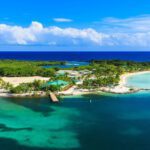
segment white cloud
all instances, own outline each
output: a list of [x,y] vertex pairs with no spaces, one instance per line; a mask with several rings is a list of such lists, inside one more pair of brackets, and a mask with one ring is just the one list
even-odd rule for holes
[[37,22],[32,22],[32,24],[28,27],[25,28],[20,26],[11,26],[4,24],[0,24],[0,44],[16,44],[23,45],[34,44],[53,45],[73,45],[92,44],[96,44],[100,45],[103,43],[102,40],[103,38],[107,38],[107,35],[100,33],[97,32],[93,29],[89,28],[85,29],[67,28],[61,28],[53,26],[48,27],[44,27],[41,23]]
[[73,20],[72,19],[64,18],[54,18],[53,20],[56,22],[72,22]]
[[123,46],[150,47],[150,16],[146,15],[148,16],[141,16],[133,18],[122,19],[112,18],[107,18],[100,22],[97,26],[97,30],[93,28],[86,28],[82,29],[67,27],[69,28],[61,28],[56,26],[52,26],[44,27],[41,23],[37,22],[32,22],[30,26],[26,27],[18,26],[13,26],[5,24],[0,24],[0,44],[13,45],[34,45],[39,44],[43,45],[64,46],[71,46],[75,45],[82,46],[80,45],[87,46],[94,46],[92,45],[99,46]]
[[145,15],[141,16],[134,17],[123,19],[114,18],[110,17],[111,18],[106,18],[100,23],[104,24],[106,29],[110,29],[116,32],[116,31],[119,32],[143,32],[150,31],[150,15]]
[[106,39],[112,44],[110,45],[129,46],[133,46],[150,47],[150,15],[142,15],[144,16],[140,16],[128,18],[123,19],[113,18],[112,17],[103,19],[100,23],[99,21],[99,29],[104,33],[108,35],[109,35],[109,39]]

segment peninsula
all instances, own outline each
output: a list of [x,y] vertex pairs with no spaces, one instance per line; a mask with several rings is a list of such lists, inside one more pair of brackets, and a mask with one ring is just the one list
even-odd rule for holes
[[[46,96],[49,92],[53,92],[59,95],[79,95],[92,93],[103,92],[116,93],[120,94],[129,93],[135,92],[141,89],[128,87],[125,85],[127,77],[135,74],[136,73],[142,73],[146,72],[150,70],[150,62],[135,62],[131,61],[111,60],[96,60],[90,61],[87,65],[79,66],[75,66],[71,68],[64,68],[66,67],[61,68],[61,65],[65,65],[67,63],[65,62],[39,61],[29,61],[7,60],[0,60],[0,97],[13,97],[36,96]],[[53,66],[59,66],[57,67],[51,67]]]

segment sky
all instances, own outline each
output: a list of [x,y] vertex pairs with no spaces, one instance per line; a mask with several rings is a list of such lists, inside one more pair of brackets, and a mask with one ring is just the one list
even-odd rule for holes
[[0,51],[27,51],[25,50],[34,51],[139,51],[149,51],[150,49],[150,0],[127,0],[123,1],[119,0],[10,0],[0,0]]

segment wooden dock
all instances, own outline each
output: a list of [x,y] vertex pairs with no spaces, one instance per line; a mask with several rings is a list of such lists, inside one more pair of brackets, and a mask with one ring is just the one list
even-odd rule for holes
[[59,102],[59,101],[57,97],[54,93],[50,92],[49,96],[50,96],[51,101],[55,103]]

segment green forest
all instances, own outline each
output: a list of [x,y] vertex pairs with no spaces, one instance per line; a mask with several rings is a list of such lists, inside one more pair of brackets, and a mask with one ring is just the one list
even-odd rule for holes
[[48,69],[42,67],[42,66],[53,65],[60,65],[66,63],[64,62],[57,62],[41,61],[25,61],[9,60],[0,60],[0,76],[14,77],[29,76],[41,76],[45,77],[54,76],[55,72],[58,69],[48,68],[50,69],[46,68]]

